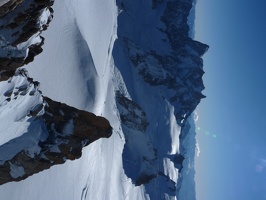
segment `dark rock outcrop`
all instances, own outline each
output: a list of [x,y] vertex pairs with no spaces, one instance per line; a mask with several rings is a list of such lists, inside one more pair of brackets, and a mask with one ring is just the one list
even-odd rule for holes
[[129,129],[133,129],[144,133],[148,125],[148,122],[146,118],[146,114],[138,104],[127,98],[117,91],[116,96],[117,103],[118,109],[120,113],[120,117],[122,124],[129,128]]
[[[0,32],[2,33],[0,37],[0,45],[2,53],[0,55],[0,81],[6,80],[11,77],[15,74],[16,69],[34,60],[34,57],[42,52],[42,46],[44,42],[44,38],[39,35],[44,30],[46,30],[53,16],[53,10],[51,7],[53,4],[53,0],[30,0],[26,1],[22,0],[11,0],[5,4],[0,7]],[[43,14],[44,16],[42,22],[40,19]]]
[[[83,147],[91,143],[100,138],[106,138],[110,137],[112,133],[112,129],[108,121],[102,117],[98,117],[91,113],[74,108],[62,103],[54,101],[47,97],[43,97],[43,101],[30,110],[27,116],[32,124],[36,124],[41,129],[32,128],[29,126],[27,134],[32,134],[33,131],[40,131],[43,133],[33,133],[46,135],[46,137],[41,139],[37,144],[33,144],[22,150],[12,157],[1,162],[0,167],[0,185],[9,182],[23,180],[29,176],[49,168],[54,165],[63,163],[67,160],[72,160],[80,158]],[[15,101],[20,96],[35,95],[40,92],[38,89],[38,82],[34,81],[31,78],[27,77],[28,85],[19,86],[18,91],[8,91],[4,94],[8,100],[11,96],[13,99],[8,101]],[[23,141],[24,134],[21,137],[15,138],[0,147],[0,151],[16,149],[16,144]],[[30,90],[31,84],[35,84],[35,90]],[[17,76],[25,76],[25,73],[20,72]]]
[[147,137],[146,132],[147,127],[149,124],[146,118],[146,114],[140,106],[135,102],[124,96],[121,92],[117,91],[116,96],[117,107],[120,114],[121,123],[125,138],[126,142],[124,145],[123,153],[122,154],[123,158],[132,158],[130,159],[123,159],[124,170],[126,174],[132,181],[136,186],[149,183],[152,179],[156,177],[158,173],[156,166],[156,162],[157,156],[155,150],[151,148],[150,141],[146,141]]
[[8,13],[13,11],[17,6],[21,5],[24,1],[25,0],[11,0],[1,6],[0,9],[0,17],[1,17],[7,14]]

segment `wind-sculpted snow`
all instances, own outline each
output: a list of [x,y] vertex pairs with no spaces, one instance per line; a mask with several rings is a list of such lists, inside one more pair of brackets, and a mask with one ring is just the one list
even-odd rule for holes
[[[98,140],[85,147],[80,158],[74,161],[68,161],[63,165],[53,167],[18,183],[9,183],[0,187],[0,193],[8,199],[65,199],[69,200],[76,199],[86,200],[97,199],[123,199],[127,200],[138,199],[168,199],[195,200],[194,164],[195,144],[192,122],[188,121],[191,114],[201,99],[205,97],[201,92],[205,88],[202,81],[203,69],[203,62],[201,57],[207,50],[209,46],[193,40],[189,36],[188,16],[193,5],[193,1],[181,0],[154,0],[146,1],[136,0],[132,1],[124,0],[111,1],[101,0],[65,0],[55,2],[54,8],[55,16],[48,29],[43,35],[45,42],[43,46],[43,52],[31,63],[26,66],[33,78],[41,82],[41,89],[44,95],[68,104],[82,110],[90,111],[107,119],[113,128],[113,135],[107,140]],[[12,177],[22,177],[26,170],[15,163],[9,162]],[[73,128],[73,121],[67,118],[65,125],[58,125],[55,133],[62,132]],[[47,119],[50,128],[54,121],[61,121],[62,113],[58,109],[53,110],[57,117]],[[59,145],[52,147],[53,152],[58,152]],[[55,108],[60,105],[55,102]],[[43,98],[49,103],[50,99]]]

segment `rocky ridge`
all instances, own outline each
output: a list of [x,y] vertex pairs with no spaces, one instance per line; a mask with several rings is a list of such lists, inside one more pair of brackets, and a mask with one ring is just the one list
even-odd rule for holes
[[[40,35],[43,30],[46,30],[53,16],[53,0],[11,0],[0,6],[0,86],[1,90],[0,103],[0,109],[2,113],[2,124],[5,114],[7,117],[15,112],[21,118],[15,119],[15,123],[21,123],[21,127],[25,124],[29,124],[27,131],[20,136],[8,141],[0,146],[0,185],[12,181],[21,181],[29,176],[49,168],[54,165],[63,163],[67,160],[73,160],[79,158],[83,147],[100,138],[106,138],[110,137],[112,133],[112,129],[109,123],[105,118],[96,116],[92,113],[80,110],[59,102],[54,101],[47,97],[42,96],[39,86],[39,82],[29,77],[26,70],[18,68],[34,60],[34,57],[42,52],[42,46],[44,42],[44,38]],[[24,107],[24,113],[15,107],[21,104]],[[32,103],[26,104],[26,99]]]
[[[181,125],[184,121],[183,119],[191,114],[199,103],[201,99],[206,97],[201,93],[204,88],[202,77],[204,73],[203,68],[203,61],[201,57],[208,49],[208,45],[195,41],[189,37],[189,27],[187,21],[189,13],[193,5],[193,1],[171,0],[167,1],[153,1],[152,8],[141,8],[151,15],[150,13],[153,12],[157,15],[159,15],[158,20],[154,26],[150,29],[157,33],[142,35],[141,34],[142,40],[137,39],[126,31],[122,31],[118,32],[119,41],[125,46],[127,51],[126,53],[138,73],[143,79],[147,83],[153,86],[163,86],[162,90],[166,90],[170,91],[169,93],[164,95],[176,108],[175,113],[178,123]],[[131,11],[126,9],[131,7],[123,1],[119,1],[118,5],[123,12],[129,15]],[[153,43],[159,43],[155,46],[152,44],[144,46],[145,40],[148,41],[152,40]],[[127,25],[123,23],[127,20],[121,20],[120,26],[123,26],[128,29]],[[148,23],[144,17],[140,13],[139,16],[145,22],[142,24]],[[163,46],[165,50],[161,52],[159,45]],[[133,28],[135,23],[131,22]],[[131,18],[133,19],[137,17],[136,16]]]
[[1,30],[0,43],[1,48],[0,57],[0,81],[6,80],[15,74],[16,69],[34,60],[34,57],[42,52],[42,46],[44,42],[44,38],[40,36],[41,32],[44,30],[46,30],[53,16],[53,10],[51,7],[53,4],[53,0],[11,0],[5,4],[0,7],[0,32]]
[[[12,109],[13,105],[17,103],[25,106],[28,111],[23,113],[22,117],[18,121],[26,121],[30,123],[27,132],[19,137],[15,138],[0,146],[0,185],[12,181],[19,181],[26,178],[31,175],[37,173],[54,165],[63,163],[67,160],[73,160],[79,158],[83,147],[100,138],[106,138],[111,137],[112,129],[108,121],[102,117],[98,117],[91,113],[74,108],[62,103],[54,101],[47,97],[42,96],[38,88],[39,83],[28,77],[24,69],[16,71],[15,76],[9,79],[4,88],[7,88],[1,99],[0,109],[5,111],[7,116],[11,114],[7,112],[19,112]],[[28,108],[23,103],[23,99],[33,99],[28,101],[33,102]],[[34,142],[26,142],[30,136],[34,138]],[[21,148],[16,148],[17,144],[20,144]],[[21,173],[17,174],[19,170]]]

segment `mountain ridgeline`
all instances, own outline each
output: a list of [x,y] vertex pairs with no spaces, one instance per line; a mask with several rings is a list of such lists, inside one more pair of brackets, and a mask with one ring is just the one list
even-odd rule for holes
[[[128,1],[118,0],[117,4],[119,11],[117,22],[118,26],[117,33],[118,38],[115,42],[113,53],[114,61],[124,80],[127,93],[120,89],[117,97],[118,101],[118,109],[121,113],[122,125],[126,140],[123,153],[123,163],[125,172],[135,185],[144,184],[146,191],[151,199],[170,199],[174,198],[181,199],[195,199],[194,166],[194,160],[196,144],[193,120],[195,116],[191,115],[204,96],[202,92],[204,88],[202,77],[204,73],[202,55],[208,50],[209,46],[194,40],[189,36],[190,28],[188,24],[188,16],[195,2],[184,0],[170,0],[166,1],[156,0],[144,2],[140,1]],[[131,117],[127,115],[125,121],[125,106],[121,109],[121,100],[125,105],[125,97],[130,97],[130,104],[127,113],[131,113]],[[140,140],[146,141],[146,150],[140,151],[138,145]],[[184,177],[189,175],[189,184],[182,184]],[[135,116],[132,107],[136,103],[135,112],[144,114]],[[144,132],[145,136],[136,135],[137,131]],[[179,150],[173,147],[178,140]],[[139,127],[134,124],[138,117]],[[175,168],[179,173],[170,173]],[[129,120],[127,118],[133,118],[134,122]],[[182,191],[182,198],[178,191]],[[179,135],[179,140],[174,136]],[[184,161],[187,166],[182,166]],[[178,129],[173,123],[177,123]],[[175,122],[171,122],[172,117]],[[132,158],[129,162],[127,158]],[[140,163],[134,165],[131,163]]]
[[[121,12],[118,17],[118,39],[115,45],[123,45],[127,51],[125,53],[139,74],[145,82],[153,86],[161,86],[162,96],[165,90],[169,90],[171,94],[163,96],[172,104],[175,105],[175,114],[179,125],[181,125],[184,118],[193,112],[201,99],[205,97],[202,93],[204,87],[202,77],[204,73],[203,68],[203,61],[201,57],[208,49],[208,45],[195,41],[189,37],[189,26],[187,22],[189,13],[193,5],[193,1],[179,0],[162,1],[154,0],[151,5],[140,5],[144,2],[137,3],[133,3],[129,1],[116,1]],[[114,57],[118,67],[120,60],[115,50]]]

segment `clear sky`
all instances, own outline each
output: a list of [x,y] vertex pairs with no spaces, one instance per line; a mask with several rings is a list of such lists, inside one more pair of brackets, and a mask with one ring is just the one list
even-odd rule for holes
[[198,131],[198,139],[200,147],[200,157],[196,159],[196,170],[197,200],[266,200],[266,0],[198,0],[196,7],[195,35],[195,39],[204,43],[208,44],[210,48],[203,58],[205,74],[204,77],[205,89],[203,93],[207,96],[197,108],[199,119],[197,123]]

